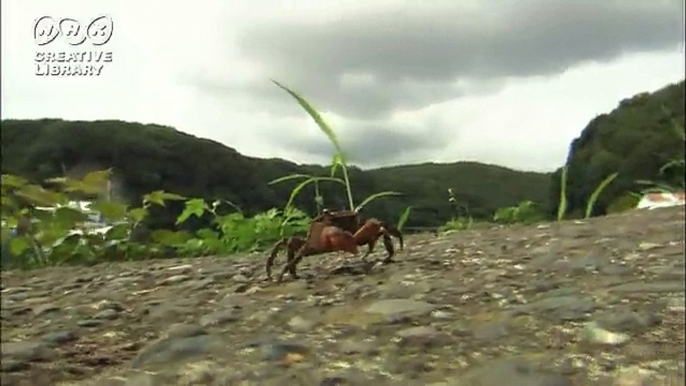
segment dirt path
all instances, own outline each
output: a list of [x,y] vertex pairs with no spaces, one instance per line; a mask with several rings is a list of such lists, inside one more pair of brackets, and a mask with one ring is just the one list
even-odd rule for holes
[[264,257],[186,259],[114,264],[83,268],[54,268],[28,273],[2,272],[2,385],[130,385],[311,385],[315,386],[354,385],[520,385],[543,386],[588,385],[675,385],[684,383],[684,207],[630,213],[585,221],[462,232],[439,237],[427,235],[410,236],[395,265],[375,266],[365,275],[363,264],[334,255],[307,258],[299,270],[304,279],[279,286],[262,282]]

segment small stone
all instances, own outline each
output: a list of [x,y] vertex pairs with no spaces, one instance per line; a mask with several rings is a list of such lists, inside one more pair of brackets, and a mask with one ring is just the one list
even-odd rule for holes
[[602,328],[595,322],[592,322],[587,324],[581,332],[581,338],[586,341],[597,344],[618,345],[625,343],[629,340],[629,336],[625,334],[613,332]]
[[103,324],[102,320],[92,319],[85,319],[77,322],[77,325],[83,327],[97,327]]
[[77,334],[72,331],[60,331],[48,334],[43,337],[44,341],[50,344],[62,344],[66,343],[71,342],[78,339]]
[[234,322],[240,320],[235,309],[229,307],[229,309],[217,311],[213,313],[203,316],[200,320],[200,325],[204,326],[223,325],[227,323]]
[[60,307],[54,304],[50,303],[48,304],[44,304],[33,307],[33,309],[32,310],[35,316],[39,316],[56,311],[57,311],[61,308]]
[[93,319],[104,320],[113,320],[118,318],[119,314],[116,310],[112,309],[105,309],[101,311],[92,316]]
[[190,277],[186,275],[180,274],[179,275],[175,275],[165,278],[167,279],[162,280],[160,284],[165,285],[174,284],[182,282],[190,279]]
[[304,319],[300,316],[295,316],[287,323],[290,329],[296,332],[307,332],[311,330],[317,323],[311,320]]

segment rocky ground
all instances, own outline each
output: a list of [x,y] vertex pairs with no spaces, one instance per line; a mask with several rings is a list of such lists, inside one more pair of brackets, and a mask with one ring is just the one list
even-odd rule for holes
[[[299,268],[303,279],[278,285],[264,281],[264,257],[253,256],[136,262],[76,268],[54,268],[31,272],[2,272],[2,385],[96,385],[100,386],[213,385],[377,385],[482,385],[562,386],[569,385],[679,385],[684,383],[684,207],[633,212],[591,220],[468,231],[443,236],[421,235],[409,237],[397,264],[372,266],[335,254],[307,258]],[[381,252],[370,256],[371,260],[383,257]]]

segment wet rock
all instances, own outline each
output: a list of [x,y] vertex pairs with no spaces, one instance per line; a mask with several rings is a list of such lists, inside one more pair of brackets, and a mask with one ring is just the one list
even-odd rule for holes
[[427,314],[435,310],[439,307],[436,305],[420,301],[405,299],[387,299],[372,303],[365,311],[369,313],[376,313],[388,316],[409,316]]
[[2,342],[1,349],[3,360],[4,362],[5,358],[19,361],[38,361],[47,360],[53,357],[53,352],[49,348],[45,342],[31,341],[22,341],[18,342]]
[[340,343],[339,346],[340,351],[346,354],[372,354],[378,353],[378,349],[376,347],[373,343],[364,341],[359,341],[347,340]]
[[396,336],[400,338],[399,345],[402,347],[411,346],[429,348],[448,343],[450,338],[449,335],[440,332],[432,327],[426,326],[419,326],[403,329],[397,332]]
[[602,328],[595,322],[590,322],[585,326],[581,332],[581,339],[591,343],[609,345],[620,345],[627,342],[630,338],[628,335],[622,333],[618,333]]
[[119,316],[119,312],[114,309],[105,309],[97,313],[92,316],[93,319],[106,320],[113,320],[118,318]]
[[489,322],[480,325],[475,328],[473,332],[475,338],[480,341],[485,342],[492,342],[497,340],[508,335],[509,329],[509,324],[508,320],[503,319]]
[[600,327],[615,331],[628,331],[641,332],[646,329],[661,324],[662,318],[656,313],[648,310],[634,311],[629,306],[620,306],[618,308],[600,313],[594,319]]
[[296,316],[288,321],[288,325],[291,330],[297,332],[307,332],[312,331],[313,327],[317,325],[317,321],[315,321],[310,319],[306,319],[300,316]]
[[73,331],[67,330],[65,331],[60,331],[52,333],[47,334],[43,336],[43,340],[47,343],[53,345],[58,345],[74,341],[78,339],[78,335]]
[[506,383],[512,385],[543,386],[573,386],[571,380],[559,373],[552,371],[539,368],[521,358],[505,358],[490,361],[468,370],[464,375],[460,377],[457,383],[461,386],[500,386]]
[[544,317],[548,317],[563,321],[583,320],[588,318],[587,314],[593,311],[597,307],[594,301],[591,297],[580,295],[567,295],[563,296],[557,296],[549,297],[524,305],[514,307],[511,312],[513,316],[524,314],[536,314]]
[[39,316],[50,313],[56,311],[57,311],[61,308],[59,306],[53,303],[47,303],[49,304],[44,304],[33,307],[33,311],[34,315]]
[[679,292],[684,292],[686,285],[683,281],[659,281],[655,282],[640,282],[626,283],[611,287],[608,290],[612,292],[621,293],[656,293]]
[[240,316],[238,310],[234,308],[231,308],[223,310],[217,311],[207,315],[203,316],[200,320],[200,325],[205,326],[222,325],[240,320]]
[[154,342],[143,349],[130,365],[134,368],[142,368],[146,366],[155,364],[172,365],[176,362],[200,356],[208,353],[212,348],[221,344],[217,337],[209,335],[198,335],[200,336],[182,337],[171,337]]

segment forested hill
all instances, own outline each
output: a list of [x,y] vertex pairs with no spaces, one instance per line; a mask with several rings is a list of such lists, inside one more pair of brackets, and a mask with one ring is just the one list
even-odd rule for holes
[[[673,189],[684,189],[684,123],[685,83],[682,81],[668,85],[652,93],[640,93],[621,101],[615,109],[606,114],[602,114],[591,120],[578,137],[571,144],[566,164],[568,168],[567,187],[568,209],[577,214],[584,209],[586,201],[602,180],[613,173],[619,173],[616,179],[604,190],[597,203],[595,214],[604,214],[611,205],[626,196],[627,191],[636,192],[646,188],[635,181],[649,180],[665,184]],[[552,203],[556,204],[560,189],[560,169],[554,173],[551,188]],[[660,173],[660,169],[671,161],[679,161],[672,164],[675,166]]]
[[[138,201],[142,194],[161,189],[189,196],[229,199],[249,213],[284,206],[295,183],[268,185],[269,181],[291,173],[329,174],[328,167],[295,164],[281,159],[259,159],[242,155],[234,149],[213,141],[192,136],[168,127],[118,121],[67,121],[56,119],[2,121],[2,172],[17,174],[36,180],[48,178],[84,165],[102,168],[113,167],[123,188],[121,194],[127,200]],[[448,200],[447,188],[452,188],[459,204],[467,206],[473,217],[490,218],[498,207],[515,205],[526,198],[546,206],[550,183],[550,175],[539,173],[525,173],[501,167],[468,162],[447,164],[426,164],[401,166],[364,171],[353,167],[350,174],[357,203],[373,192],[388,190],[401,191],[404,196],[378,200],[368,206],[366,214],[395,222],[407,205],[415,207],[408,226],[435,226],[443,224],[455,214]],[[322,183],[321,187],[327,207],[345,207],[345,192],[337,185]],[[295,203],[312,214],[315,209],[312,190],[304,189]]]

